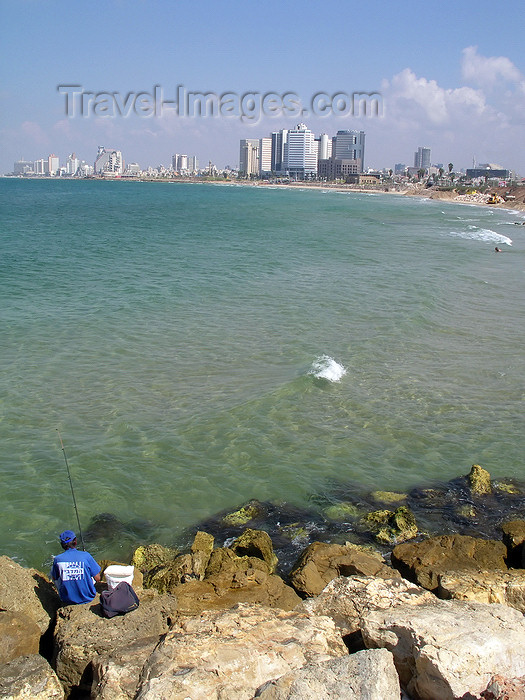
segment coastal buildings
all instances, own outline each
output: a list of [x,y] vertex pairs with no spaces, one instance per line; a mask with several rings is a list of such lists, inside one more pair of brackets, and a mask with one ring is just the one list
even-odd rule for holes
[[172,170],[180,174],[187,175],[195,174],[198,169],[198,160],[196,156],[191,156],[184,154],[179,154],[175,153],[172,157]]
[[272,137],[264,137],[259,140],[259,176],[263,176],[272,172]]
[[284,147],[287,139],[288,129],[283,129],[279,131],[272,132],[271,137],[272,143],[271,166],[271,171],[275,173],[279,173],[282,171],[284,158]]

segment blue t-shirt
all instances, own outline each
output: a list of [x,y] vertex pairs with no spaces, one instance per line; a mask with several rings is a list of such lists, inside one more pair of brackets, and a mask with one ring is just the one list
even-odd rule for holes
[[65,604],[78,604],[91,602],[96,594],[93,578],[101,571],[100,567],[89,553],[74,548],[70,548],[54,558],[50,577],[57,582],[59,597]]

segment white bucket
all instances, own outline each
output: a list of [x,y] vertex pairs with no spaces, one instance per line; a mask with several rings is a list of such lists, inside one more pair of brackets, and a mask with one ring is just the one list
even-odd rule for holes
[[104,571],[105,578],[109,589],[113,589],[120,583],[124,581],[132,585],[134,570],[134,566],[110,565]]

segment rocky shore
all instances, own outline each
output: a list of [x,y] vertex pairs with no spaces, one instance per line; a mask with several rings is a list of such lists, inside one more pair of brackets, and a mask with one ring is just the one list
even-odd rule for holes
[[[515,700],[525,697],[525,505],[523,487],[509,480],[495,482],[483,468],[474,464],[469,474],[445,485],[402,494],[375,492],[378,508],[363,513],[351,500],[332,501],[330,515],[345,513],[350,532],[363,534],[362,542],[334,541],[326,529],[320,542],[300,522],[284,524],[289,534],[294,525],[297,542],[287,549],[273,533],[282,533],[277,524],[259,528],[270,506],[254,501],[209,521],[209,531],[199,528],[185,552],[153,543],[137,546],[129,563],[135,567],[133,584],[141,603],[135,611],[109,619],[103,617],[98,595],[90,605],[62,606],[52,584],[44,573],[23,567],[5,556],[0,557],[0,630],[4,642],[0,650],[0,697],[208,700],[316,700],[344,698],[446,700],[450,698]],[[420,527],[421,501],[430,510],[463,507],[465,521],[498,511],[502,519],[480,524],[490,535],[431,532]],[[290,567],[277,555],[298,552]]]

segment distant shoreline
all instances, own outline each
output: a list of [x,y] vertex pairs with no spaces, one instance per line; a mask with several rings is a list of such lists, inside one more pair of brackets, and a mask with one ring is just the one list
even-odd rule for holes
[[[191,177],[185,178],[161,178],[125,177],[109,178],[97,177],[75,178],[61,178],[45,176],[29,177],[21,177],[9,175],[1,175],[0,179],[70,181],[133,182],[147,183],[219,185],[277,189],[326,190],[343,193],[382,194],[415,197],[451,203],[494,208],[520,212],[525,212],[525,186],[503,187],[494,187],[485,193],[465,194],[460,194],[454,190],[446,191],[427,188],[419,184],[403,187],[374,187],[346,184],[327,183],[302,181],[283,183],[270,182],[266,181],[212,180]],[[504,201],[497,203],[489,203],[489,199],[493,194]],[[503,196],[510,192],[515,199],[507,201],[503,200]]]

